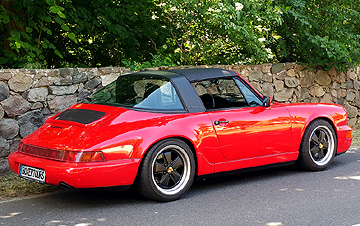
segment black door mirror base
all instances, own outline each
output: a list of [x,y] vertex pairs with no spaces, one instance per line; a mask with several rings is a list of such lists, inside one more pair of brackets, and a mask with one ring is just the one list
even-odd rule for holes
[[271,97],[267,96],[265,96],[264,95],[263,100],[262,102],[264,107],[270,107],[271,103]]

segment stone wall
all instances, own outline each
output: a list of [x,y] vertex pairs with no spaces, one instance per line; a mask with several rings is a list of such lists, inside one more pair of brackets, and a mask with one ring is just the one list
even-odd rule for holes
[[[43,124],[46,118],[59,112],[72,105],[95,89],[108,84],[116,79],[120,75],[130,71],[124,68],[64,68],[62,69],[0,69],[0,176],[9,171],[7,160],[9,153],[16,151],[21,139],[31,133]],[[246,65],[217,65],[212,67],[228,69],[237,71],[249,81],[256,88],[265,95],[272,97],[277,102],[311,102],[338,103],[345,107],[349,116],[348,125],[355,127],[360,124],[360,67],[344,72],[338,72],[334,69],[327,71],[315,68],[306,68],[295,63],[282,63],[278,64]],[[166,70],[166,67],[147,69],[148,70]],[[203,68],[212,66],[199,66]]]

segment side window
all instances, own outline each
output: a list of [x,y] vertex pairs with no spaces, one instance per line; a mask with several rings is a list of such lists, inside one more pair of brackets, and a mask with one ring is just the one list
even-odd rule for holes
[[259,98],[251,89],[238,79],[235,79],[236,83],[240,88],[242,92],[245,97],[246,100],[250,107],[251,106],[261,106],[263,105],[262,102]]
[[170,82],[159,82],[155,80],[142,80],[135,83],[134,89],[137,93],[136,105],[133,107],[136,108],[150,109],[161,110],[183,110],[183,107],[174,87]]
[[112,105],[122,107],[126,107],[150,110],[173,111],[184,111],[184,108],[175,88],[169,79],[163,77],[157,76],[139,75],[134,74],[130,75],[119,76],[117,80],[88,96],[83,102],[86,103]]
[[224,79],[213,79],[194,82],[192,84],[198,94],[204,105],[206,109],[213,109],[224,108],[239,107],[248,106],[248,105],[244,96],[235,82],[232,78],[226,78]]

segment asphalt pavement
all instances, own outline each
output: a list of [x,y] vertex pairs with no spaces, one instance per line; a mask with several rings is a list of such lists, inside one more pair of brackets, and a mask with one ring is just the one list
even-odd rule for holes
[[328,170],[317,172],[309,172],[300,170],[295,167],[284,167],[209,179],[194,183],[189,192],[179,200],[167,203],[161,203],[145,199],[133,191],[118,192],[104,191],[65,190],[45,195],[21,199],[11,200],[0,202],[0,225],[43,225],[50,226],[71,225],[78,226],[101,225],[228,225],[256,225],[275,226],[290,225],[299,226],[303,225],[320,226],[360,226],[360,147],[353,147],[346,153],[336,157]]

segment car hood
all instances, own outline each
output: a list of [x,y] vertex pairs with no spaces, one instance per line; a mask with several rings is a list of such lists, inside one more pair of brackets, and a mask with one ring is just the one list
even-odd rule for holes
[[76,104],[64,111],[47,119],[45,124],[38,129],[33,133],[22,140],[23,143],[46,148],[66,150],[72,143],[109,120],[129,110],[127,109],[116,107],[103,105],[83,104]]

